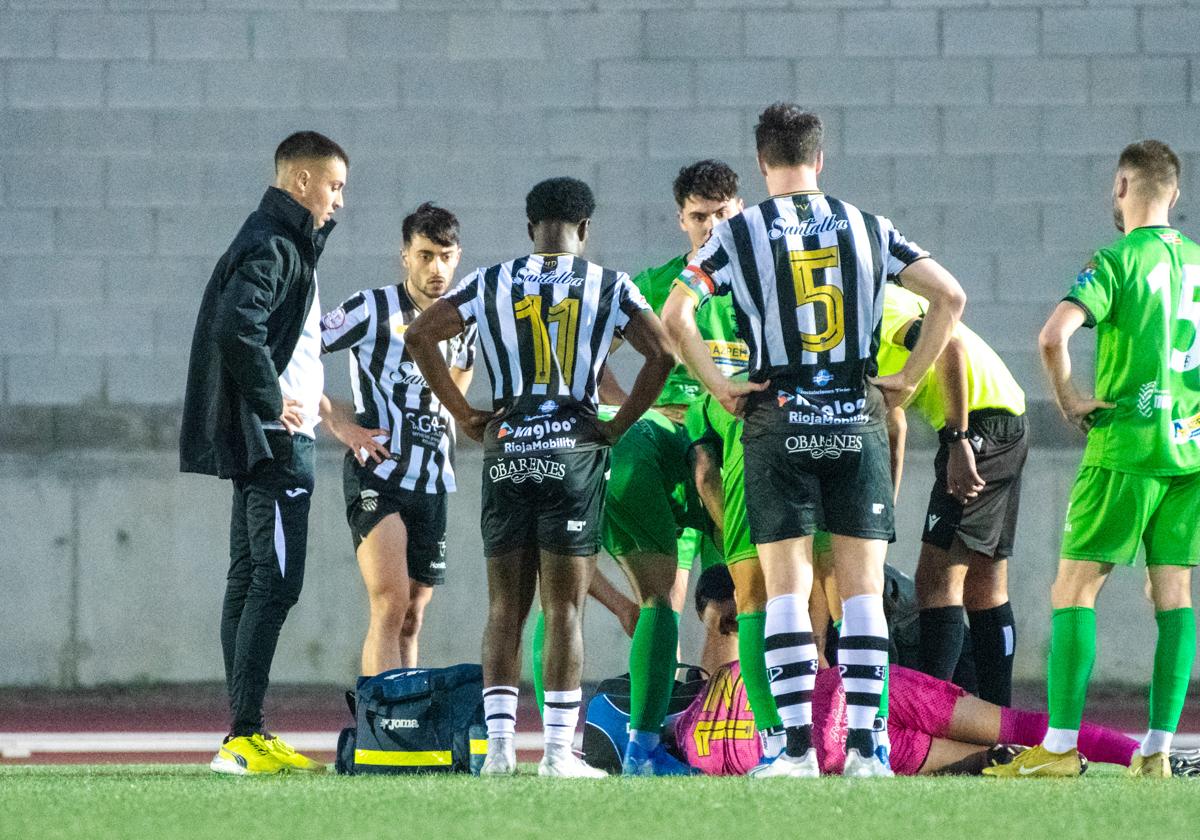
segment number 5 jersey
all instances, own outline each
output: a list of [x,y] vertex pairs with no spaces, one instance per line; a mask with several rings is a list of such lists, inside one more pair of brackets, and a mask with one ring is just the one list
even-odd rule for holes
[[749,347],[750,381],[771,381],[771,387],[748,404],[745,435],[794,432],[799,427],[823,427],[828,430],[882,421],[882,402],[876,389],[867,387],[867,377],[875,375],[885,280],[929,254],[905,239],[888,219],[863,212],[849,204],[816,191],[777,195],[717,225],[706,243],[677,281],[702,300],[713,294],[732,294],[740,335]]

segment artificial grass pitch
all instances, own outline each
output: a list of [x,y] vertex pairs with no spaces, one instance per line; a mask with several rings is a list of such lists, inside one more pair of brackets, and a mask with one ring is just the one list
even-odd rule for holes
[[337,777],[333,775],[238,779],[218,776],[196,765],[7,766],[0,768],[0,837],[11,838],[241,838],[332,838],[363,837],[446,838],[610,838],[614,837],[831,838],[954,838],[1016,840],[1129,837],[1195,837],[1200,830],[1200,782],[1194,779],[1132,780],[1121,777],[1119,768],[1096,764],[1078,780],[998,780],[970,778],[839,779],[750,781],[744,778],[681,778],[584,780],[539,779],[527,765],[519,778],[479,779],[466,776]]

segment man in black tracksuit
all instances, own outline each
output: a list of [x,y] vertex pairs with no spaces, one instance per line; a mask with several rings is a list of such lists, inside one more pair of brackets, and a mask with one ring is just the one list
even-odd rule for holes
[[232,479],[234,492],[230,536],[230,562],[222,618],[221,635],[232,720],[230,733],[209,766],[216,772],[243,775],[299,770],[322,772],[325,766],[304,757],[264,730],[262,706],[280,629],[303,584],[309,507],[313,488],[313,448],[323,386],[316,265],[342,200],[349,158],[337,143],[315,132],[302,132],[285,139],[275,153],[276,179],[217,265],[204,292],[193,338],[180,440],[180,470]]

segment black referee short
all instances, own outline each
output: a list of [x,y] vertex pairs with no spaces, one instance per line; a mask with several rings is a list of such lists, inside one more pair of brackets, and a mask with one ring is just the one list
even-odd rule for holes
[[845,536],[892,541],[894,537],[894,516],[889,444],[885,425],[879,423],[842,428],[798,426],[792,434],[767,434],[744,438],[746,506],[752,541],[759,545],[813,534],[818,529]]
[[535,548],[562,556],[590,556],[598,553],[601,545],[601,528],[610,451],[607,446],[590,450],[532,455],[492,456],[484,457],[481,524],[485,555],[491,557],[526,548]]
[[935,459],[935,478],[924,523],[922,541],[948,551],[957,535],[969,550],[997,559],[1005,559],[1012,555],[1018,513],[1022,473],[1028,451],[1027,421],[1024,415],[1017,416],[1001,410],[986,409],[970,413],[968,423],[969,441],[975,452],[976,470],[986,483],[978,497],[964,506],[946,491],[949,444],[941,443]]
[[430,586],[443,585],[446,575],[447,494],[412,491],[397,487],[375,476],[369,468],[361,467],[351,453],[347,452],[343,472],[343,487],[348,521],[356,550],[373,529],[388,515],[399,514],[407,533],[407,556],[408,574],[411,579]]

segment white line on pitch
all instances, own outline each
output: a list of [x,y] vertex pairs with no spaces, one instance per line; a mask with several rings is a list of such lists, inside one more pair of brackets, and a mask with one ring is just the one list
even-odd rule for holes
[[[32,753],[143,753],[204,752],[215,751],[226,734],[221,732],[0,732],[0,758],[29,758]],[[338,732],[307,731],[278,733],[292,746],[301,751],[335,751],[337,742]],[[542,737],[540,733],[522,732],[516,734],[515,745],[518,750],[533,750],[542,748]]]

